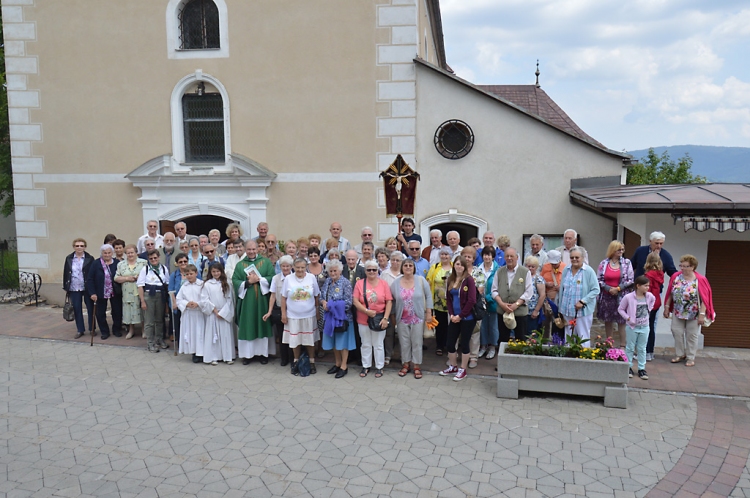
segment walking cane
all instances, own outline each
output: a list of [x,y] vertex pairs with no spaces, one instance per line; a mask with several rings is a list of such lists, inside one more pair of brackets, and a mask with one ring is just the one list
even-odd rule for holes
[[96,301],[94,301],[93,304],[92,312],[94,316],[92,323],[91,338],[90,346],[94,347],[93,346],[94,337],[96,329]]

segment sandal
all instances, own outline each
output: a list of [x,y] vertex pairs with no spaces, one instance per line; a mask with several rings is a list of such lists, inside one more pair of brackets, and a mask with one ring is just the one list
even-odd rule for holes
[[685,365],[687,367],[691,367],[695,366],[695,362],[692,360],[688,360]]
[[435,353],[438,356],[443,356],[443,352],[442,349],[437,349]]
[[401,369],[398,373],[399,376],[402,377],[406,376],[409,373],[410,369],[408,364],[403,364],[402,368]]
[[422,378],[422,374],[421,369],[419,366],[415,366],[413,370],[415,379],[420,379]]
[[682,356],[680,357],[676,357],[671,360],[671,363],[679,363],[685,360],[686,358],[686,356]]
[[360,375],[361,378],[365,378],[368,374],[370,369],[368,368],[362,368],[362,369],[359,375]]
[[379,378],[383,376],[383,372],[382,369],[376,369],[375,374],[375,378]]

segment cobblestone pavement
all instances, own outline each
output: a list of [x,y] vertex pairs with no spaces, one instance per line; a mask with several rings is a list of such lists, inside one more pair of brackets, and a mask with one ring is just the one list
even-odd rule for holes
[[[711,430],[723,439],[710,442],[720,446],[731,431],[724,425],[694,427],[701,411],[696,397],[631,391],[629,410],[606,409],[599,400],[528,396],[518,400],[498,400],[493,379],[475,377],[459,383],[429,373],[420,381],[388,372],[385,377],[360,379],[354,372],[337,381],[322,372],[307,378],[294,377],[278,365],[194,365],[189,358],[150,354],[140,349],[0,337],[0,493],[9,496],[255,496],[574,496],[643,496],[676,468],[695,432]],[[742,497],[750,483],[746,470],[733,492]]]

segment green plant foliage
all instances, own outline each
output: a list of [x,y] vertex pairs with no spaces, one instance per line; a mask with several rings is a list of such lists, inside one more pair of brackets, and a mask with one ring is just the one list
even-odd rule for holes
[[650,148],[647,157],[630,167],[627,174],[627,184],[632,185],[652,185],[707,183],[706,178],[698,175],[693,175],[691,171],[693,160],[687,153],[676,162],[671,159],[667,151],[664,151],[661,155],[657,155],[652,147]]

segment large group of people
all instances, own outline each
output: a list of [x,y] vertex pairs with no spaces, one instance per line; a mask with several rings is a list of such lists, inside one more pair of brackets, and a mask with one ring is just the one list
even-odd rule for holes
[[[576,230],[565,230],[562,246],[546,251],[542,235],[530,237],[530,249],[523,258],[507,236],[488,232],[461,245],[460,235],[454,231],[444,234],[432,229],[425,248],[411,218],[403,219],[403,231],[378,248],[373,242],[373,228],[364,226],[360,233],[361,242],[352,247],[339,222],[331,223],[327,240],[316,234],[280,242],[264,222],[257,226],[258,237],[244,239],[241,225],[232,222],[226,229],[223,243],[218,228],[199,236],[189,235],[184,221],[176,224],[173,233],[158,234],[158,221],[148,221],[147,232],[132,245],[108,233],[96,259],[88,253],[86,240],[75,238],[72,253],[65,258],[63,286],[74,310],[78,339],[87,331],[82,309],[86,305],[89,331],[94,331],[94,318],[104,341],[112,334],[132,339],[138,324],[149,351],[157,353],[173,343],[177,353],[191,355],[194,362],[233,364],[236,358],[265,364],[274,355],[297,376],[302,355],[316,374],[315,359],[332,350],[336,363],[326,372],[340,379],[348,373],[350,361],[362,363],[359,376],[380,378],[398,350],[401,367],[397,375],[420,379],[428,325],[434,329],[434,355],[447,355],[447,367],[439,373],[460,382],[481,358],[494,359],[499,344],[513,338],[522,340],[535,330],[547,337],[577,336],[589,340],[594,316],[601,320],[616,346],[624,348],[630,361],[637,357],[639,378],[648,379],[645,364],[653,359],[655,326],[666,275],[670,276],[664,301],[664,318],[671,318],[676,354],[671,362],[694,366],[699,329],[715,320],[710,284],[696,269],[699,263],[692,255],[681,256],[678,272],[671,255],[663,248],[665,234],[652,232],[649,245],[638,248],[631,259],[626,259],[622,242],[613,240],[596,271],[588,262],[588,251],[579,245]],[[109,307],[112,320],[111,330],[106,317]]]

